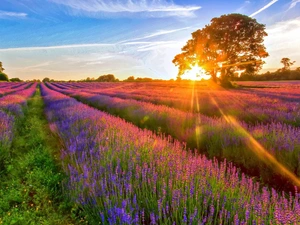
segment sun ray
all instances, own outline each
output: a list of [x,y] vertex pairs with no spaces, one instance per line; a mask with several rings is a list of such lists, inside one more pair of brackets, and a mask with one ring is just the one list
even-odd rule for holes
[[226,115],[219,105],[215,98],[211,95],[211,99],[213,104],[215,104],[222,116],[227,122],[232,124],[235,128],[235,129],[239,131],[246,137],[245,142],[245,143],[248,147],[260,160],[264,162],[268,165],[273,168],[274,171],[276,171],[286,178],[292,182],[295,186],[300,187],[300,179],[283,165],[266,149],[245,129],[241,126],[239,122],[233,117],[228,115]]

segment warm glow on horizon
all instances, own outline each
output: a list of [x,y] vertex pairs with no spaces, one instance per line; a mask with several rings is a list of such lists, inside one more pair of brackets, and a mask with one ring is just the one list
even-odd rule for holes
[[186,71],[182,76],[181,78],[183,79],[194,80],[199,80],[203,79],[207,80],[210,79],[211,76],[206,74],[206,72],[203,68],[198,66],[199,65],[194,65],[196,66],[193,66],[191,70]]

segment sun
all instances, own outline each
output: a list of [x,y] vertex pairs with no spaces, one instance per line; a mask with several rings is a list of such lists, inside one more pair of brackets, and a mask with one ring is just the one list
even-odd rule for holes
[[181,78],[183,79],[194,80],[199,80],[203,79],[207,80],[210,79],[210,76],[205,73],[206,71],[202,68],[196,65],[194,66],[193,66],[191,70],[186,71],[182,76]]

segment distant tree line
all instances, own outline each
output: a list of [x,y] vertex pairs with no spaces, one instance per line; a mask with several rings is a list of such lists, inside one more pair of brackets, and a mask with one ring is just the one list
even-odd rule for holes
[[[102,75],[97,78],[97,79],[87,77],[89,78],[81,80],[79,81],[88,82],[119,82],[120,80],[116,78],[115,77],[113,74],[108,74],[106,75]],[[158,80],[150,78],[139,78],[141,77],[136,78],[133,76],[129,76],[129,77],[122,81],[127,82],[145,82],[158,81]]]
[[239,81],[254,81],[283,80],[300,80],[300,67],[297,68],[293,70],[291,70],[291,66],[295,65],[295,61],[292,62],[289,58],[282,58],[281,62],[283,65],[283,67],[274,72],[267,72],[262,74],[258,74],[247,71],[243,72],[239,77],[235,75],[232,79],[232,80]]
[[135,78],[134,76],[130,76],[126,79],[122,81],[127,82],[145,82],[158,81],[162,81],[161,79],[157,79],[147,78],[148,77],[144,78],[139,78],[141,77]]
[[[121,81],[112,74],[108,74],[106,75],[102,75],[95,79],[96,78],[92,78],[88,77],[85,79],[77,80],[79,81],[73,80],[69,80],[69,82],[119,82]],[[139,78],[141,77],[135,78],[134,76],[130,76],[124,80],[122,81],[125,82],[145,82],[158,81],[162,81],[162,79],[157,79],[147,78]],[[59,80],[54,80],[46,77],[46,78],[43,79],[42,82],[54,82]],[[64,81],[58,81],[61,82],[66,82]]]
[[241,74],[241,76],[240,77],[236,77],[232,80],[241,81],[265,81],[284,80],[300,80],[300,67],[296,68],[298,69],[287,71],[282,71],[278,70],[274,72],[268,72],[261,74]]
[[108,74],[106,75],[102,75],[100,76],[96,79],[88,77],[85,79],[79,81],[86,82],[117,82],[120,80],[116,78],[115,77],[113,74]]

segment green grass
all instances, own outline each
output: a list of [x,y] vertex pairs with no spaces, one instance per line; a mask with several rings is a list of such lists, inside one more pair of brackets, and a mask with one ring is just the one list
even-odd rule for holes
[[68,224],[78,224],[86,221],[74,222],[77,218],[76,214],[70,212],[77,212],[72,207],[63,191],[63,183],[65,178],[58,161],[60,147],[58,138],[52,135],[43,112],[44,105],[38,88],[36,93],[28,102],[28,107],[24,109],[25,113],[25,117],[16,122],[16,131],[12,146],[10,150],[10,156],[5,168],[5,172],[0,179],[0,224],[47,224],[51,225]]

